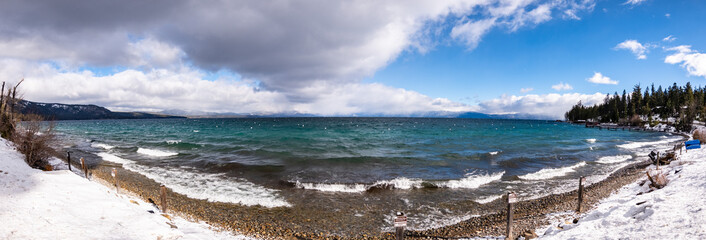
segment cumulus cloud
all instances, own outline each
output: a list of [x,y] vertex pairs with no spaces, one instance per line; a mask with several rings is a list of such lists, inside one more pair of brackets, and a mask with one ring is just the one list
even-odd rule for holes
[[520,91],[521,93],[525,93],[535,90],[532,88],[521,88]]
[[631,51],[637,58],[638,59],[645,59],[647,58],[646,53],[648,48],[644,45],[635,40],[627,40],[625,41],[620,43],[614,48],[617,50],[622,49]]
[[284,93],[259,89],[245,81],[231,77],[222,77],[213,81],[204,79],[206,73],[196,69],[185,67],[177,69],[155,69],[147,71],[127,70],[108,75],[100,75],[88,70],[80,71],[68,69],[62,69],[47,63],[30,63],[19,60],[0,60],[0,76],[4,79],[19,79],[23,75],[26,81],[21,85],[25,98],[35,101],[102,105],[114,110],[158,111],[168,109],[193,111],[266,114],[271,113],[307,113],[328,116],[367,114],[390,115],[408,115],[427,112],[442,111],[458,112],[475,110],[477,107],[454,102],[444,98],[432,98],[417,92],[377,84],[351,83],[343,85],[327,85],[325,81],[300,91],[308,91],[320,96],[312,101],[302,102],[291,101]]
[[662,39],[662,41],[667,42],[671,42],[677,39],[671,35],[668,36]]
[[[7,0],[0,9],[0,60],[35,64],[48,74],[37,77],[38,72],[22,72],[35,82],[57,80],[51,86],[68,93],[62,96],[38,94],[43,90],[28,90],[28,95],[59,101],[105,104],[109,106],[132,108],[143,102],[146,109],[168,108],[175,105],[171,103],[194,98],[172,86],[183,86],[219,96],[228,96],[221,89],[228,89],[253,101],[254,105],[228,108],[240,111],[282,111],[294,108],[307,109],[307,104],[322,103],[329,93],[346,88],[366,87],[401,95],[422,97],[402,90],[359,83],[394,60],[404,51],[426,51],[435,45],[433,34],[448,34],[471,49],[477,46],[488,32],[497,27],[511,31],[549,21],[555,15],[593,10],[594,0],[450,0],[428,1],[424,0],[402,1],[338,1],[318,0],[299,2],[288,1],[218,1],[205,3],[197,0],[173,1],[166,0],[144,1],[96,1],[89,4],[72,0],[41,0],[37,1]],[[250,82],[233,81],[208,83],[204,78],[205,72],[224,70],[235,73]],[[125,70],[115,75],[101,76],[95,73],[74,71],[82,67],[93,68],[114,67]],[[173,89],[171,97],[163,92],[143,92],[159,81]],[[120,88],[114,92],[99,91],[99,83],[113,87],[110,81],[127,84],[135,89]],[[454,109],[444,101],[427,98],[429,109]],[[229,101],[216,97],[207,108],[216,111],[219,104],[249,104],[241,101]],[[362,109],[366,106],[349,103],[346,109]],[[166,99],[148,101],[148,93]],[[137,86],[147,87],[138,91]],[[109,94],[99,98],[97,94]]]
[[559,82],[561,83],[555,84],[557,85],[552,85],[552,88],[558,91],[568,90],[572,90],[573,88],[572,86],[567,83]]
[[618,81],[613,80],[608,77],[603,75],[599,72],[594,72],[594,74],[591,78],[587,78],[586,80],[593,83],[602,84],[611,84],[615,85],[618,84]]
[[535,95],[532,94],[523,96],[511,96],[503,95],[502,97],[482,102],[479,106],[485,112],[493,114],[528,114],[536,116],[541,116],[552,119],[563,119],[564,113],[569,110],[574,105],[580,101],[585,105],[589,106],[601,103],[605,97],[603,93],[587,94],[572,93],[562,94],[553,94]]
[[682,67],[686,69],[689,75],[696,76],[706,77],[706,54],[696,51],[691,49],[692,46],[685,45],[678,46],[666,50],[675,52],[669,55],[664,59],[665,63],[674,64],[681,64]]

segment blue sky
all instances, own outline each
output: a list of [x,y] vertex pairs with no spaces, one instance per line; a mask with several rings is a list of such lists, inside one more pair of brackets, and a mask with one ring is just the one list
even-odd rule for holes
[[10,0],[0,10],[0,77],[11,83],[25,78],[22,88],[25,98],[36,101],[103,105],[114,110],[158,112],[168,110],[248,114],[303,113],[325,116],[355,116],[359,115],[404,116],[443,112],[519,113],[550,119],[560,119],[565,111],[579,100],[586,104],[599,103],[607,93],[630,89],[635,85],[702,84],[706,76],[706,31],[702,26],[706,19],[704,1],[633,0],[619,1],[583,0],[479,0],[342,1],[314,0],[309,1],[215,2],[158,0],[145,3],[141,1],[100,2],[88,5],[60,0],[42,2]]
[[[407,51],[395,61],[365,81],[380,82],[393,86],[414,90],[433,97],[444,97],[457,101],[473,104],[505,94],[524,95],[520,88],[534,88],[528,93],[541,94],[556,92],[551,86],[561,82],[570,84],[576,92],[589,93],[600,92],[605,93],[632,89],[635,84],[648,85],[670,85],[674,82],[682,85],[689,81],[696,86],[704,84],[704,76],[689,76],[679,65],[664,64],[664,57],[669,54],[661,48],[689,44],[695,49],[706,49],[706,31],[701,25],[706,22],[706,1],[646,1],[638,5],[631,5],[616,1],[598,1],[592,12],[583,14],[580,20],[555,20],[532,27],[511,32],[505,29],[496,29],[489,33],[475,49],[467,50],[465,45],[454,43],[441,45],[426,54]],[[628,51],[615,49],[616,45],[628,39],[635,39],[644,44],[660,45],[649,49],[646,59],[639,60]],[[616,85],[595,84],[585,80],[598,72],[620,82]],[[671,42],[661,41],[668,35],[677,39]]]

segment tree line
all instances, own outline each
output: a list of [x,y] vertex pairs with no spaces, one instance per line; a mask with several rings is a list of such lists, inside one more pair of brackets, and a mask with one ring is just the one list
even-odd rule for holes
[[653,126],[659,123],[664,123],[668,119],[673,118],[672,125],[681,131],[690,132],[693,120],[706,120],[706,88],[702,87],[694,89],[688,81],[684,87],[675,84],[666,88],[659,86],[655,88],[654,84],[644,89],[639,84],[634,86],[633,91],[628,93],[625,89],[620,95],[617,91],[613,95],[607,94],[603,102],[592,106],[584,106],[581,101],[565,113],[565,120],[573,122],[581,121],[579,120],[606,123],[616,123],[620,125],[642,126],[646,124]]

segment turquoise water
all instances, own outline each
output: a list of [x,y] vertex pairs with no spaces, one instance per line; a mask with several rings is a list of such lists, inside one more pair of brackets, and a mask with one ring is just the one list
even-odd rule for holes
[[126,168],[140,173],[190,197],[248,205],[260,205],[271,207],[305,204],[297,199],[302,194],[319,197],[362,196],[373,190],[388,191],[397,198],[412,199],[430,205],[441,200],[419,189],[434,189],[433,195],[447,193],[443,201],[454,201],[471,198],[480,202],[489,201],[510,190],[529,198],[567,190],[579,176],[589,176],[589,180],[597,181],[622,165],[644,159],[649,149],[663,147],[680,137],[653,132],[608,131],[586,128],[580,125],[543,121],[467,119],[376,118],[250,118],[244,119],[189,119],[62,121],[57,123],[57,129],[69,150],[94,161],[120,162]]

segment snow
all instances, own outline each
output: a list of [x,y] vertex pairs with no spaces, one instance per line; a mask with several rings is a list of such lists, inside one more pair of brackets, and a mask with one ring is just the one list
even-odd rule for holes
[[695,149],[681,155],[677,161],[673,161],[670,165],[662,166],[658,171],[653,165],[648,169],[652,176],[660,172],[666,175],[668,185],[661,189],[650,188],[648,183],[639,185],[646,180],[646,176],[634,183],[625,186],[609,197],[601,200],[599,204],[589,211],[580,215],[578,223],[574,224],[569,221],[573,218],[564,219],[549,226],[536,231],[541,239],[706,239],[706,179],[706,152],[702,149]]
[[[24,163],[22,155],[16,151],[8,141],[0,138],[0,204],[0,239],[252,239],[241,235],[235,235],[231,232],[214,230],[211,226],[202,222],[190,222],[180,217],[170,216],[171,220],[162,215],[154,206],[139,199],[116,193],[114,189],[88,180],[66,170],[66,165],[57,159],[50,160],[54,164],[60,164],[56,168],[61,170],[46,172],[30,168]],[[173,229],[169,224],[177,226]]]

